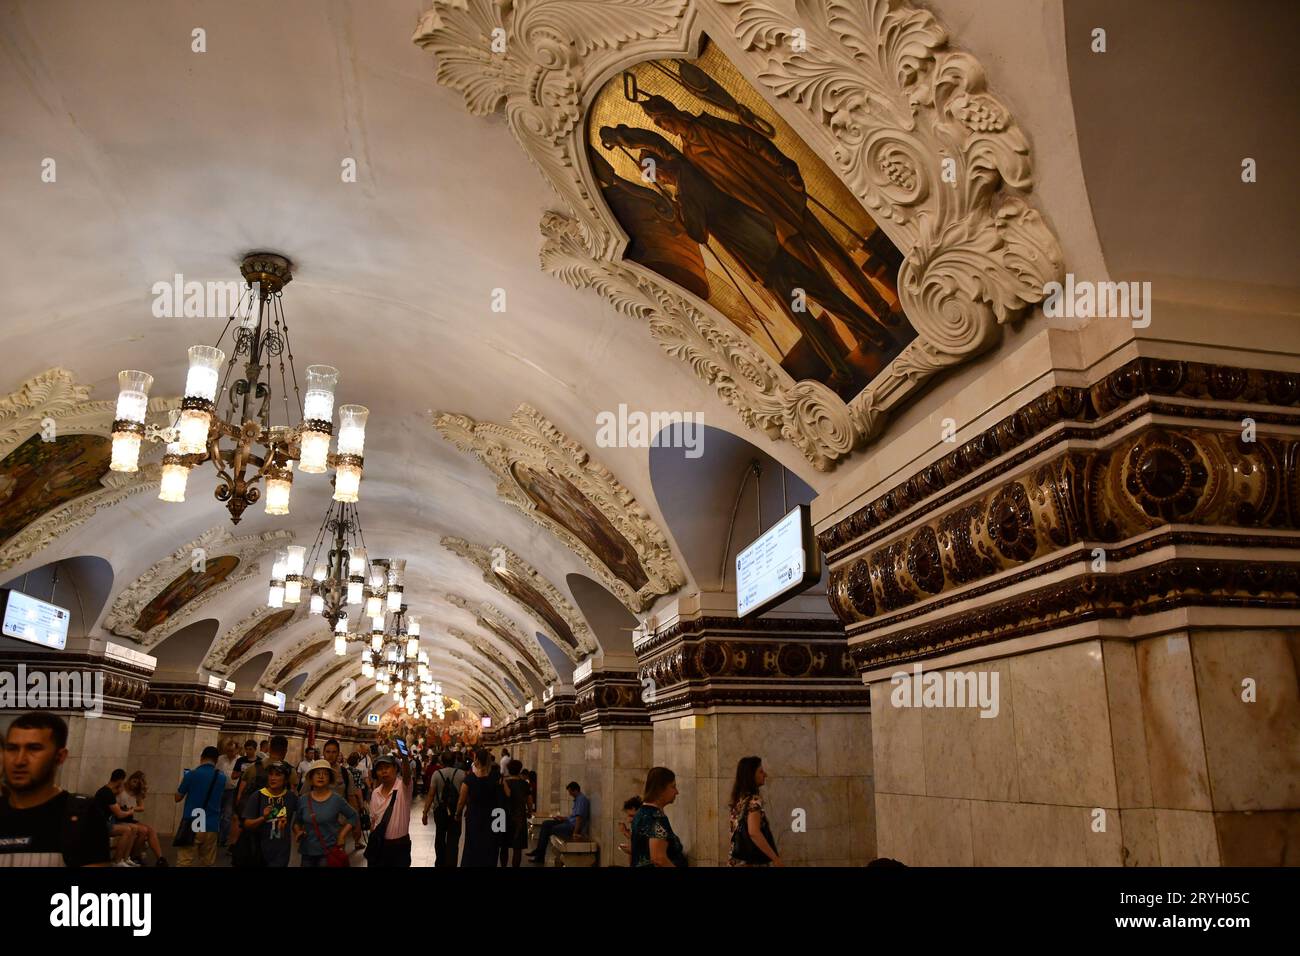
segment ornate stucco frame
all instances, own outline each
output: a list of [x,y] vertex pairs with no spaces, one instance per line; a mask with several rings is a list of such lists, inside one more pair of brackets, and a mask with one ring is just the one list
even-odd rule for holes
[[[472,452],[498,478],[497,495],[552,533],[592,568],[606,587],[632,612],[645,611],[659,596],[674,592],[686,581],[672,554],[666,536],[627,488],[608,469],[593,460],[585,448],[562,432],[532,406],[523,403],[514,413],[508,426],[476,421],[467,415],[437,412],[432,422],[443,436],[463,451]],[[636,591],[566,527],[545,515],[515,477],[513,465],[521,464],[543,472],[550,470],[570,481],[633,547],[649,580]]]
[[[145,649],[155,646],[183,626],[197,619],[196,612],[217,596],[261,573],[260,558],[293,539],[294,535],[285,529],[235,537],[225,526],[214,526],[154,564],[116,597],[101,626],[117,636],[133,638]],[[161,624],[145,633],[134,627],[141,611],[159,592],[192,565],[193,551],[203,549],[207,561],[229,556],[239,557],[239,564],[229,578],[196,597]]]
[[228,666],[222,663],[223,655],[242,640],[247,633],[268,615],[277,613],[286,608],[272,608],[262,603],[241,620],[231,627],[212,645],[204,659],[202,666],[214,673],[226,676],[234,673],[251,658],[267,650],[263,643],[269,638],[273,641],[294,625],[306,619],[308,604],[304,601],[298,605],[293,616],[282,625],[245,652]]
[[[443,547],[477,566],[483,574],[483,580],[498,590],[528,614],[552,641],[558,649],[576,663],[585,656],[598,650],[598,645],[583,616],[544,575],[508,547],[497,543],[490,549],[453,536],[444,536],[439,540]],[[531,607],[515,599],[493,571],[494,554],[499,554],[504,560],[509,571],[531,585],[568,626],[579,645],[576,649],[560,638],[552,626]]]
[[[623,313],[645,321],[666,352],[687,362],[749,426],[793,442],[817,469],[827,470],[880,433],[887,415],[940,371],[961,364],[1000,341],[1001,326],[1044,297],[1044,285],[1061,275],[1061,255],[1054,234],[1022,196],[1032,187],[1028,142],[1003,104],[986,90],[983,69],[971,55],[948,48],[946,32],[930,13],[894,0],[434,0],[412,39],[437,57],[437,80],[463,93],[467,109],[478,116],[504,111],[507,126],[566,207],[543,217],[542,267],[576,288],[594,288]],[[627,237],[603,202],[586,154],[586,115],[604,83],[626,67],[658,57],[694,56],[705,33],[841,179],[906,256],[898,278],[899,296],[918,337],[848,404],[819,382],[794,379],[717,310],[634,262],[621,259]],[[506,39],[505,53],[492,53],[493,30]]]
[[[483,629],[489,642],[504,654],[514,653],[514,649],[507,645],[503,647],[498,643],[500,639],[493,631],[493,625],[514,637],[528,652],[529,661],[542,676],[544,683],[556,683],[559,679],[553,665],[535,636],[524,631],[516,625],[512,619],[497,607],[486,602],[476,604],[457,594],[447,593],[443,598],[449,603],[472,614]],[[527,692],[530,686],[520,688]]]
[[[43,434],[47,421],[56,436],[86,434],[110,438],[116,401],[90,401],[90,386],[77,384],[71,371],[56,366],[25,381],[12,393],[0,398],[0,462],[34,435]],[[160,477],[160,463],[142,463],[136,473],[107,472],[100,480],[100,488],[83,495],[35,519],[6,541],[0,542],[0,572],[25,563],[62,536],[84,524],[99,511],[116,504],[139,492],[157,488]],[[148,420],[161,425],[167,413],[179,406],[179,399],[158,397],[149,401],[147,412]]]

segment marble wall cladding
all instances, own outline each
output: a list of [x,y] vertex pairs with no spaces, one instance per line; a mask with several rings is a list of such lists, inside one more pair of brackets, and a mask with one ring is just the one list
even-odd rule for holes
[[1212,807],[1200,713],[1189,639],[1184,633],[1153,638],[1138,643],[1136,650],[1153,806],[1170,810],[1208,810]]
[[593,834],[601,847],[600,858],[601,866],[627,866],[629,861],[627,855],[618,849],[618,844],[627,842],[617,824],[626,818],[621,806],[629,797],[642,795],[646,776],[653,760],[653,735],[650,727],[616,727],[588,729],[583,738],[584,776],[576,777],[593,803]]
[[64,714],[68,727],[68,755],[55,780],[59,787],[78,793],[91,794],[105,784],[114,769],[127,767],[133,728],[132,722],[107,717],[91,718]]
[[895,859],[910,866],[971,866],[974,862],[970,801],[905,794],[878,793],[876,802],[877,816],[877,851],[880,856]]
[[1238,630],[1227,632],[1195,632],[1190,642],[1213,809],[1219,811],[1295,810],[1300,806],[1300,631]]
[[1219,851],[1214,816],[1208,812],[1156,808],[1154,812],[1161,864],[1165,866],[1219,866],[1222,862]]
[[164,837],[175,832],[183,806],[173,798],[185,770],[198,765],[201,752],[207,745],[216,746],[218,737],[217,729],[207,727],[197,728],[171,724],[135,724],[126,766],[128,774],[140,769],[145,775],[150,789],[142,821],[152,826]]
[[1300,810],[1214,813],[1214,818],[1223,866],[1300,866]]
[[[1122,808],[1148,808],[1153,807],[1149,764],[1136,645],[1127,641],[1103,641],[1101,645],[1105,667],[1109,713],[1115,768],[1118,806]],[[1154,818],[1150,819],[1150,826],[1154,828]]]

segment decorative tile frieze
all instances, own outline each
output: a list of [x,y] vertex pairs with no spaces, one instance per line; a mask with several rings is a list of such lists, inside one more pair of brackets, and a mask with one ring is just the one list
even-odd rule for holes
[[161,724],[206,727],[219,730],[227,719],[230,711],[231,693],[222,688],[214,688],[205,684],[173,683],[155,683],[150,685],[136,718],[136,724]]
[[[23,684],[25,698],[33,687],[31,674],[38,672],[43,673],[44,693],[55,692],[54,702],[43,695],[41,708],[67,713],[83,712],[95,702],[84,700],[86,692],[99,693],[103,718],[133,719],[140,709],[148,690],[153,667],[93,654],[45,651],[32,644],[31,649],[0,651],[0,673],[7,674],[7,681],[15,694],[12,706],[17,706],[19,685]],[[58,701],[58,689],[73,687],[81,688],[85,706],[77,709],[46,705]],[[48,675],[57,675],[51,682]]]
[[594,671],[575,681],[575,706],[584,731],[618,726],[625,727],[648,727],[650,723],[649,712],[642,698],[644,689],[637,671]]

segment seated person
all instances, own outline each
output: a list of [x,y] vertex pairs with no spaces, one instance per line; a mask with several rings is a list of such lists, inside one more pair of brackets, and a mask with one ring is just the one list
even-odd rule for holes
[[541,823],[539,845],[529,856],[531,861],[539,864],[544,862],[551,835],[558,835],[570,841],[582,841],[590,819],[591,808],[589,799],[582,793],[578,782],[571,782],[565,787],[573,802],[573,810],[567,818],[556,816]]

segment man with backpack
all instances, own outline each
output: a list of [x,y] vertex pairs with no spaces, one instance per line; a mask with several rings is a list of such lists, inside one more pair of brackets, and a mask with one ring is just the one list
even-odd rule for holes
[[67,759],[67,723],[50,712],[29,712],[20,716],[9,725],[4,738],[3,766],[6,789],[0,800],[0,868],[15,867],[108,866],[110,857],[108,821],[91,798],[61,790],[54,782],[58,769]]
[[430,788],[423,808],[422,823],[428,826],[430,809],[434,808],[435,838],[435,867],[456,868],[461,828],[456,812],[461,786],[465,778],[465,771],[454,765],[454,755],[446,751],[442,756],[442,767],[433,773]]

